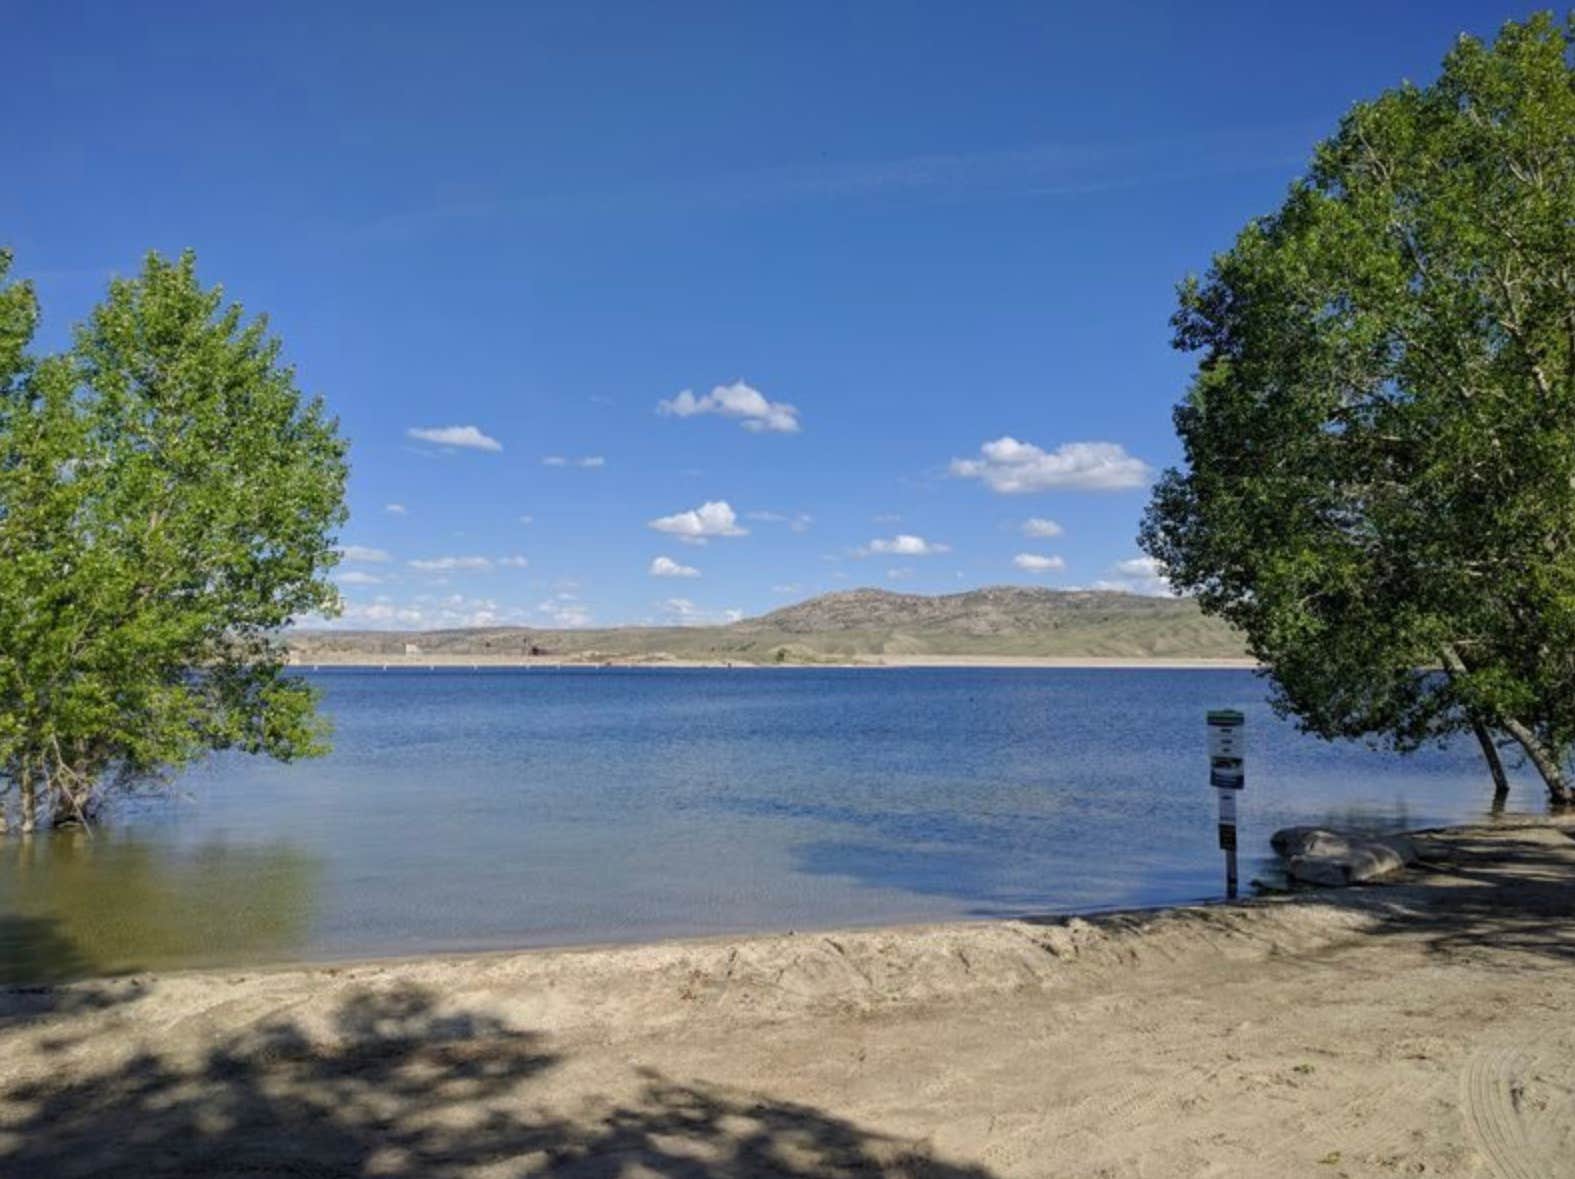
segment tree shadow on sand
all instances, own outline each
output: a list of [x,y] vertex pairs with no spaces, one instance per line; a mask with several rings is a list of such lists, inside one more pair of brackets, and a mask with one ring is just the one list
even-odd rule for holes
[[750,1176],[861,1176],[989,1179],[987,1171],[938,1163],[905,1142],[867,1131],[819,1110],[704,1084],[679,1084],[653,1072],[640,1073],[636,1099],[588,1104],[570,1117],[543,1108],[551,1083],[531,1085],[559,1062],[538,1037],[485,1016],[441,1014],[430,991],[406,984],[388,990],[357,992],[337,1008],[326,1036],[286,1020],[266,1024],[210,1047],[199,1059],[183,1060],[148,1050],[111,1068],[12,1086],[0,1094],[0,1174],[10,1176],[383,1176],[667,1176],[703,1179]]
[[1443,838],[1417,837],[1422,867],[1431,879],[1419,884],[1380,885],[1318,894],[1329,903],[1358,908],[1377,917],[1373,932],[1380,936],[1402,935],[1421,938],[1431,952],[1443,955],[1472,956],[1515,954],[1551,959],[1560,964],[1575,963],[1575,834],[1568,829],[1531,827],[1522,839],[1454,833]]
[[[1575,963],[1575,829],[1530,824],[1524,838],[1508,840],[1490,831],[1475,836],[1457,831],[1415,836],[1421,858],[1415,874],[1396,881],[1337,888],[1303,886],[1294,899],[1274,898],[1273,904],[1310,904],[1355,911],[1369,919],[1362,936],[1408,938],[1419,941],[1428,952],[1442,956],[1469,957],[1490,968],[1519,969],[1529,961],[1546,959],[1560,965]],[[1124,924],[1135,932],[1152,916],[1152,909],[1108,913],[1098,918],[1107,928]],[[1074,919],[1059,912],[1013,919],[1027,924],[1057,926]],[[1230,906],[1203,908],[1206,919],[1235,924]]]

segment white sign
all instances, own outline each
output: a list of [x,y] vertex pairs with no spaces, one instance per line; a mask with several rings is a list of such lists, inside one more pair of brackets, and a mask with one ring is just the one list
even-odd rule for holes
[[1223,824],[1235,824],[1237,817],[1237,791],[1233,789],[1216,789],[1219,805],[1219,822]]
[[1211,759],[1210,782],[1214,787],[1240,790],[1244,787],[1244,764],[1238,759]]
[[1210,758],[1226,758],[1239,760],[1244,757],[1245,745],[1243,727],[1225,727],[1212,725],[1208,727],[1209,754]]

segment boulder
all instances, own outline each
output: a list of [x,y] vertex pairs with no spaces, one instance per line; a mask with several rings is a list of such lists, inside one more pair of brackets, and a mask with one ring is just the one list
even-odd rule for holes
[[1339,832],[1311,826],[1295,826],[1276,830],[1269,841],[1275,852],[1283,858],[1311,854],[1333,855],[1342,853],[1350,848],[1347,837]]
[[1291,827],[1275,832],[1270,841],[1274,850],[1286,860],[1286,872],[1292,879],[1306,883],[1336,887],[1376,880],[1396,873],[1417,858],[1413,843],[1406,835],[1364,836],[1313,827]]

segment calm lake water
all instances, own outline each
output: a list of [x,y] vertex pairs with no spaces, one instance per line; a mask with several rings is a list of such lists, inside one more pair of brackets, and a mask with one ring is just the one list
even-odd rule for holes
[[[1268,711],[1263,684],[1246,671],[1006,670],[344,670],[313,673],[337,728],[331,757],[287,766],[227,755],[180,780],[176,797],[128,802],[98,834],[0,840],[0,981],[33,981],[144,968],[338,958],[1083,910],[1208,899],[1224,890],[1203,736],[1205,708],[1239,706],[1248,714],[1248,786],[1240,801],[1244,880],[1268,870],[1267,836],[1282,824],[1327,821],[1420,825],[1480,817],[1489,789],[1473,745],[1402,757],[1302,737]],[[1536,808],[1540,790],[1522,775],[1512,806]]]

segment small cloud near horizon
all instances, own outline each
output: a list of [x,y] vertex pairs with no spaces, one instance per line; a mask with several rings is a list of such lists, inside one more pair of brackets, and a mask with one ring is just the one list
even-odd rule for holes
[[1061,570],[1065,568],[1065,560],[1057,555],[1045,555],[1029,553],[1019,553],[1013,559],[1014,567],[1024,571],[1034,573],[1042,573]]
[[648,571],[650,576],[673,578],[697,578],[701,576],[701,572],[695,567],[682,564],[664,555],[655,557],[651,562]]
[[1093,582],[1093,589],[1112,590],[1156,597],[1174,597],[1179,596],[1164,574],[1160,562],[1152,557],[1141,556],[1118,561],[1112,569],[1112,577]]
[[895,555],[919,557],[943,554],[950,551],[950,546],[946,544],[931,542],[920,536],[909,534],[900,534],[888,539],[874,539],[856,551],[857,556],[864,557],[875,555]]
[[737,609],[728,609],[713,613],[701,609],[690,599],[677,597],[667,599],[661,603],[660,608],[667,622],[683,626],[695,626],[737,622],[744,617],[744,611]]

